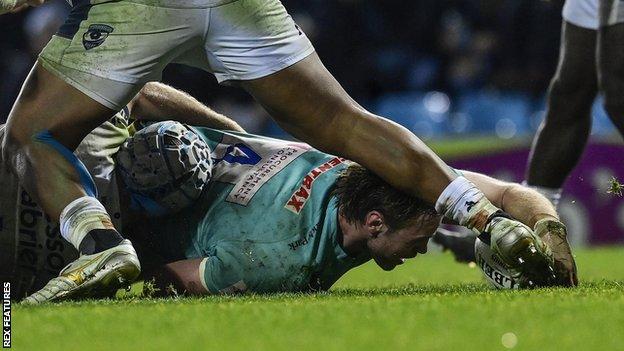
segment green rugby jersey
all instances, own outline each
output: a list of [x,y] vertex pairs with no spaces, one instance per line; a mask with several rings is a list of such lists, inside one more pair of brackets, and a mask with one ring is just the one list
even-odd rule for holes
[[316,150],[305,144],[274,139],[241,133],[217,131],[198,127],[196,131],[210,146],[214,163],[211,182],[195,205],[178,214],[157,220],[150,224],[159,249],[168,259],[205,258],[200,269],[206,287],[211,293],[244,291],[265,292],[319,290],[326,290],[350,269],[367,261],[370,257],[349,257],[339,245],[341,239],[335,198],[330,193],[337,176],[348,165],[346,160]]

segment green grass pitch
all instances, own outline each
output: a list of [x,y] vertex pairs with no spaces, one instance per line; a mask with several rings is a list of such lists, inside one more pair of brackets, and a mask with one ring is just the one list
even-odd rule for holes
[[582,284],[578,289],[549,289],[515,292],[490,290],[482,281],[478,269],[455,263],[449,254],[432,254],[419,257],[390,272],[383,272],[371,263],[349,273],[328,293],[305,295],[291,294],[260,296],[160,299],[129,298],[114,300],[73,302],[32,307],[13,306],[13,350],[342,350],[575,350],[624,350],[624,247],[578,251],[577,256]]

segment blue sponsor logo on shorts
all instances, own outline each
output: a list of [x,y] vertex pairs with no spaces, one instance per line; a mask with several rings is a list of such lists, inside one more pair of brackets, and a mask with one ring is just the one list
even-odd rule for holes
[[83,36],[83,45],[87,51],[101,45],[105,41],[109,34],[113,32],[113,27],[103,24],[91,24]]

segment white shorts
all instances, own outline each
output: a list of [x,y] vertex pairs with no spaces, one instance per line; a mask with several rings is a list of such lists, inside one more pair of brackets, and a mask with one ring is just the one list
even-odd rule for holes
[[583,28],[595,30],[602,26],[609,26],[621,23],[624,23],[624,1],[618,0],[566,0],[563,10],[563,17],[565,21]]
[[44,67],[98,102],[113,110],[121,110],[146,82],[160,80],[162,71],[168,63],[182,63],[212,72],[220,83],[229,80],[250,80],[264,77],[297,63],[315,51],[312,44],[291,18],[279,0],[178,0],[128,0],[101,2],[101,0],[81,1],[77,5],[75,0],[72,12],[65,23],[40,54],[40,62]]
[[599,7],[598,0],[566,0],[563,10],[563,19],[567,22],[580,27],[588,29],[597,30],[599,26]]

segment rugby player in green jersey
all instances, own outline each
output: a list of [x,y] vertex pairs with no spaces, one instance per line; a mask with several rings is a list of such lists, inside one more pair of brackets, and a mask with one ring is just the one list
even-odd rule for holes
[[[315,150],[306,145],[241,133],[194,128],[212,151],[213,168],[211,181],[193,205],[179,212],[140,223],[137,227],[150,244],[150,248],[168,263],[158,276],[163,287],[173,282],[177,290],[197,294],[210,294],[248,291],[265,292],[327,290],[348,270],[372,259],[384,270],[391,270],[408,259],[427,252],[427,243],[443,220],[432,207],[419,198],[409,196],[393,188],[371,172],[344,159]],[[516,184],[502,182],[480,174],[462,171],[463,175],[483,189],[489,200],[521,222],[543,234],[548,224],[559,223],[556,211],[546,199],[534,191]],[[525,279],[536,285],[549,285],[557,283],[535,271],[534,275],[516,276],[512,285],[530,284]],[[509,266],[518,266],[514,256],[502,259]],[[129,153],[136,157],[137,151],[122,149],[120,155]]]
[[[553,260],[547,251],[542,253],[543,241],[513,219],[504,218],[477,186],[450,168],[416,136],[406,129],[366,110],[352,99],[324,66],[307,37],[278,0],[69,0],[72,10],[66,22],[42,51],[9,115],[2,151],[6,166],[15,174],[50,217],[60,222],[60,234],[82,254],[63,278],[68,282],[64,292],[78,293],[95,285],[113,287],[134,279],[141,270],[133,247],[113,224],[113,219],[97,196],[97,187],[86,168],[72,152],[89,132],[109,119],[127,104],[147,82],[160,80],[163,69],[170,63],[182,63],[212,72],[220,83],[240,86],[252,95],[287,132],[316,148],[360,163],[395,187],[436,207],[437,212],[467,227],[492,232],[492,249],[506,257],[523,251],[523,271],[530,271]],[[41,0],[0,0],[0,14],[23,5],[37,5]],[[571,267],[564,267],[563,275],[571,276]]]
[[[426,252],[427,243],[440,223],[441,217],[423,200],[400,193],[369,171],[344,159],[315,150],[305,144],[261,137],[239,132],[229,132],[194,127],[192,134],[200,138],[210,152],[210,180],[190,207],[171,208],[154,194],[135,194],[145,190],[136,184],[147,177],[139,173],[127,174],[134,161],[146,156],[146,149],[139,147],[140,142],[167,135],[167,131],[184,128],[172,121],[146,127],[135,135],[119,154],[124,177],[132,192],[120,186],[119,193],[135,199],[135,213],[121,209],[121,217],[128,220],[124,226],[133,237],[146,239],[149,251],[164,263],[157,274],[161,282],[174,282],[179,291],[198,294],[244,291],[266,292],[328,289],[343,273],[373,258],[383,269],[390,270],[407,259]],[[479,186],[491,202],[541,234],[547,233],[545,223],[558,223],[557,214],[547,200],[528,189],[470,172],[461,173]],[[67,282],[61,274],[27,301],[32,302],[46,301],[64,297]],[[135,214],[152,211],[162,203],[165,211],[178,210],[161,217],[143,219]],[[194,119],[208,126],[214,122],[220,127],[237,126],[218,117]],[[135,107],[149,117],[163,118],[162,111],[153,116],[149,113],[150,105],[143,96]],[[539,274],[531,277],[536,284],[555,284]],[[169,165],[173,161],[158,152],[149,155]],[[142,168],[151,176],[158,168],[157,162]],[[509,265],[517,264],[514,256],[504,258]],[[73,297],[88,296],[92,291],[86,290]],[[149,204],[144,198],[153,196]],[[192,133],[188,129],[179,135]]]

